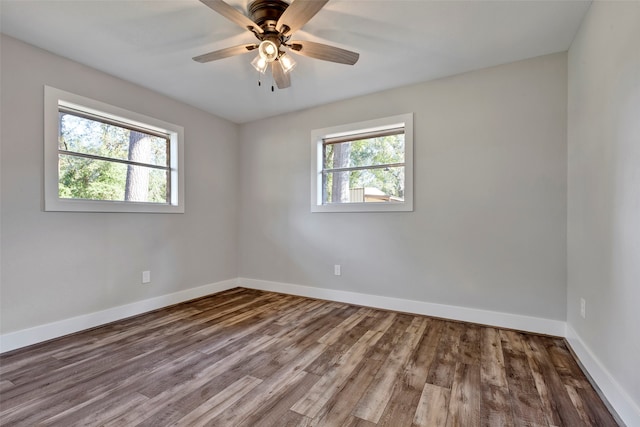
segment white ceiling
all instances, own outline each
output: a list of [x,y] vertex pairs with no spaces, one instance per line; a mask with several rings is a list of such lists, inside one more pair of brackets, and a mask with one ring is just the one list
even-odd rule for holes
[[[237,123],[242,123],[382,90],[518,60],[567,50],[589,6],[590,1],[522,1],[332,0],[292,38],[316,41],[360,52],[360,61],[354,66],[342,65],[299,56],[294,57],[298,63],[291,76],[292,87],[271,93],[271,77],[265,78],[262,87],[257,86],[257,73],[249,63],[254,55],[248,54],[204,64],[193,62],[192,57],[211,51],[254,41],[253,36],[196,0],[61,0],[0,0],[0,30],[4,33],[39,47],[151,89]],[[246,14],[248,0],[227,0]]]

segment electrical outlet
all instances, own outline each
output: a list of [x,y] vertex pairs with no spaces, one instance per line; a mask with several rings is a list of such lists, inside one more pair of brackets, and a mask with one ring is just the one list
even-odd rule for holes
[[341,274],[341,265],[337,264],[335,265],[334,266],[334,275],[336,276],[340,276]]
[[142,283],[145,284],[150,283],[151,281],[150,271],[143,271],[142,274]]
[[584,298],[581,298],[580,301],[580,314],[583,319],[586,318],[586,302]]

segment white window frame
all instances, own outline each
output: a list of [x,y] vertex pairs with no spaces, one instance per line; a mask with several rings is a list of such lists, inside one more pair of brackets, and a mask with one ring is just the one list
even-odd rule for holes
[[[311,134],[311,212],[403,212],[413,211],[413,112],[399,115],[354,123],[313,130]],[[405,185],[403,202],[383,203],[339,203],[323,204],[322,196],[323,142],[324,138],[334,138],[370,132],[382,131],[399,127],[404,127],[405,133]]]
[[[95,212],[159,213],[184,213],[184,128],[176,125],[95,100],[48,86],[44,86],[44,211]],[[72,108],[112,120],[166,134],[170,137],[170,200],[169,204],[122,201],[110,201],[59,198],[59,156],[58,152],[59,124],[58,114],[60,105]]]

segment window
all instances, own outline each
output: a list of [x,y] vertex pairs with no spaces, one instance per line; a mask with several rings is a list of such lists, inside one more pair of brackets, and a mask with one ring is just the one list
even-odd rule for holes
[[413,114],[404,114],[397,116],[312,131],[311,151],[312,149],[311,212],[358,212],[413,211]]
[[45,86],[45,211],[56,211],[184,213],[182,156],[183,152],[183,129],[178,126],[53,88]]

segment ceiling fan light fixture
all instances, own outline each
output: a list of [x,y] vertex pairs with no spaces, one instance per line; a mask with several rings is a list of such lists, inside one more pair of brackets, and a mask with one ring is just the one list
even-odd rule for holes
[[285,53],[282,53],[278,60],[279,60],[285,73],[289,73],[296,65],[297,64],[295,60],[290,56]]
[[262,56],[258,55],[251,61],[251,65],[259,72],[263,74],[265,73],[268,67],[268,63]]
[[272,62],[278,58],[279,48],[276,43],[271,40],[264,40],[259,44],[258,50],[260,57],[264,59],[268,63]]
[[[281,49],[287,48],[303,56],[338,63],[354,65],[358,60],[360,54],[333,46],[309,41],[290,41],[291,37],[322,9],[329,0],[250,0],[248,15],[241,12],[234,6],[227,3],[228,0],[199,0],[211,9],[249,32],[258,39],[259,43],[250,43],[218,50],[194,57],[195,62],[205,63],[257,50],[258,56],[251,61],[252,66],[260,73],[266,73],[270,67],[273,81],[280,90],[291,86],[290,73],[296,65],[295,61]],[[258,85],[261,81],[259,76]]]

